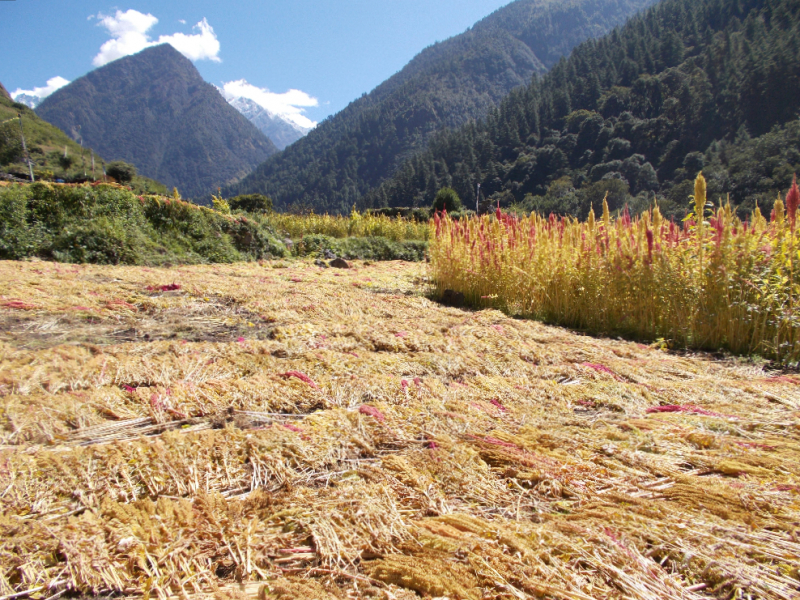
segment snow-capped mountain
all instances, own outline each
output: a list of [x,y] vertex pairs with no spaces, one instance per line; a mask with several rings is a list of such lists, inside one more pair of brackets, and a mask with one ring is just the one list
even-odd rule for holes
[[21,93],[13,96],[14,101],[25,105],[34,110],[43,99],[38,96]]
[[231,105],[236,109],[259,129],[281,150],[303,137],[308,133],[311,129],[302,127],[277,114],[271,113],[252,100],[241,97],[229,97],[223,94]]

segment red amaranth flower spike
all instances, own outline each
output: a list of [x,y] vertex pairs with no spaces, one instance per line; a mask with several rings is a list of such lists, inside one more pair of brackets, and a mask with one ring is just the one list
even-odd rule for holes
[[306,383],[310,386],[315,389],[319,389],[316,383],[309,377],[303,373],[296,371],[289,371],[280,375],[280,376],[287,379],[292,377],[297,378]]
[[0,303],[0,307],[19,310],[32,310],[37,308],[37,306],[23,301],[11,300]]
[[789,219],[792,229],[794,229],[797,210],[800,203],[800,190],[798,187],[795,174],[792,185],[786,197],[786,207]]
[[504,413],[508,411],[507,407],[504,406],[500,400],[495,398],[495,399],[490,400],[490,403],[494,406],[499,410]]
[[359,407],[359,413],[366,415],[371,416],[377,420],[382,423],[385,422],[385,416],[376,408],[372,406],[368,405],[363,405]]
[[603,365],[586,362],[580,364],[583,366],[588,367],[598,372],[606,373],[612,375],[616,374],[609,368]]
[[161,292],[181,290],[181,284],[172,283],[172,284],[163,285],[159,286],[147,286],[145,289],[148,291],[163,291]]

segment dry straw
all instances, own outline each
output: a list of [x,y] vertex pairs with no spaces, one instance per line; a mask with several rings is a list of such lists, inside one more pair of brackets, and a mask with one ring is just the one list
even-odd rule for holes
[[439,306],[421,295],[425,267],[387,262],[338,272],[299,262],[202,266],[159,269],[0,262],[0,445],[0,598],[118,594],[141,598],[379,598],[524,599],[797,598],[800,582],[800,377],[763,371],[758,365],[675,355],[626,341],[595,339],[489,310],[473,312]]

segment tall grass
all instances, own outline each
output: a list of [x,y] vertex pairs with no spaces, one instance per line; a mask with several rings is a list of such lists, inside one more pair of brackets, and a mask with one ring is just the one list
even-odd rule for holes
[[757,209],[744,221],[738,219],[728,203],[717,206],[707,203],[705,181],[701,173],[696,182],[693,212],[680,224],[663,219],[657,207],[633,219],[626,210],[619,218],[612,218],[605,202],[599,221],[592,210],[585,222],[566,217],[532,215],[522,219],[497,211],[495,215],[455,221],[444,215],[436,215],[430,250],[432,277],[440,293],[447,288],[462,293],[472,306],[494,306],[508,312],[599,333],[621,334],[649,340],[663,338],[676,347],[728,350],[735,353],[756,354],[792,363],[800,359],[799,320],[795,310],[799,289],[795,272],[800,244],[796,221],[800,193],[795,182],[785,204],[779,199],[768,222]]
[[296,215],[281,213],[273,213],[265,217],[265,222],[275,230],[293,239],[301,238],[306,235],[314,235],[319,234],[337,238],[358,237],[362,238],[373,237],[384,237],[393,241],[427,240],[429,236],[429,224],[401,217],[391,217],[383,215],[363,214],[354,210],[349,217],[311,214],[307,215]]

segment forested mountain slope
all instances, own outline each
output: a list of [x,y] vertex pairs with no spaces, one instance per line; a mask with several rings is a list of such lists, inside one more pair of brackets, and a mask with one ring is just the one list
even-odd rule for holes
[[665,0],[600,40],[586,41],[542,78],[514,92],[482,122],[438,135],[426,150],[405,163],[396,176],[364,199],[365,206],[429,204],[440,186],[453,186],[467,203],[474,206],[477,182],[486,197],[501,204],[522,203],[524,208],[585,215],[609,190],[613,208],[636,199],[642,205],[657,191],[664,211],[678,215],[684,210],[696,172],[704,170],[712,199],[727,193],[744,208],[752,208],[757,199],[770,205],[777,192],[788,188],[793,172],[800,168],[800,34],[800,4],[793,0]]
[[226,101],[214,86],[205,82],[191,62],[171,46],[163,44],[117,60],[95,70],[53,93],[36,108],[37,114],[77,139],[81,138],[110,161],[120,159],[134,164],[142,175],[155,178],[191,197],[206,196],[223,186],[242,177],[277,150],[267,137]]
[[517,0],[481,21],[465,33],[429,47],[412,60],[403,70],[320,125],[306,137],[267,161],[239,184],[228,188],[228,194],[257,192],[271,195],[279,208],[298,203],[319,211],[346,212],[367,192],[392,174],[405,159],[425,147],[432,134],[447,127],[457,127],[473,119],[482,117],[514,88],[529,83],[532,75],[543,73],[581,41],[604,34],[641,8],[651,4],[653,0]]

